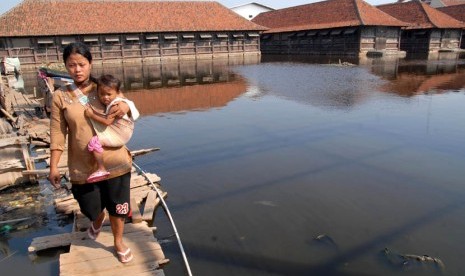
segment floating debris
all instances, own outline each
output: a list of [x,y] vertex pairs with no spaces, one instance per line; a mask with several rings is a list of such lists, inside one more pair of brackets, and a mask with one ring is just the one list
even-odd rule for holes
[[318,244],[325,247],[334,249],[338,249],[338,246],[334,240],[329,236],[325,234],[321,234],[314,238],[313,239],[313,243]]
[[431,257],[427,255],[402,254],[394,252],[387,248],[384,248],[381,253],[387,260],[389,264],[393,266],[404,270],[425,269],[434,269],[438,271],[438,272],[442,272],[445,268],[444,263],[439,258]]

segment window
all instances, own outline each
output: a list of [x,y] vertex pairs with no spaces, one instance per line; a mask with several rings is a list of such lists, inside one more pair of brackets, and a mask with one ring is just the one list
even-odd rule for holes
[[307,34],[307,36],[316,36],[318,32],[319,31],[313,30],[311,32],[310,30]]
[[83,38],[83,42],[86,44],[91,45],[95,45],[99,43],[99,37],[97,36],[87,36]]
[[13,38],[12,40],[12,44],[13,48],[29,48],[31,47],[31,43],[30,39],[26,38]]
[[139,36],[137,35],[127,35],[126,37],[126,41],[139,41]]
[[158,40],[159,38],[159,36],[154,34],[149,34],[145,36],[145,39],[152,42]]
[[3,49],[7,49],[7,44],[5,39],[0,39],[0,49],[5,50]]
[[347,28],[349,29],[345,29],[343,33],[346,34],[354,34],[356,32],[356,28]]
[[171,34],[166,34],[165,36],[164,34],[164,39],[167,40],[175,40],[177,39],[177,35],[171,35],[173,34],[169,35]]
[[76,39],[72,37],[64,37],[62,38],[61,39],[61,45],[67,45],[76,41]]
[[182,37],[184,39],[194,39],[195,37],[195,35],[193,34],[183,34]]
[[120,42],[120,38],[117,36],[109,36],[105,37],[105,42],[111,44],[115,44]]
[[52,38],[40,38],[36,40],[38,41],[36,42],[40,45],[38,46],[49,46],[54,44],[54,39]]

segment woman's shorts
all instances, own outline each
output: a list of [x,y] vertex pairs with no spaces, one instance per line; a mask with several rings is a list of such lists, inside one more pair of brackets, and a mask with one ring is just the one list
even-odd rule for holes
[[130,211],[130,183],[131,173],[129,172],[121,176],[93,183],[79,184],[72,185],[72,192],[74,197],[78,202],[82,213],[92,221],[96,220],[101,212],[106,209],[111,216],[114,216],[126,218]]

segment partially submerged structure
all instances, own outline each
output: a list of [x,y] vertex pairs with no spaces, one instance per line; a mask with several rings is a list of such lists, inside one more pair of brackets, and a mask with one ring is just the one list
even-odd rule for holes
[[20,4],[0,17],[0,56],[18,57],[22,65],[34,65],[52,62],[61,62],[62,52],[65,45],[75,41],[80,41],[89,45],[95,60],[105,62],[113,60],[130,60],[193,59],[253,55],[260,55],[259,32],[267,29],[245,19],[218,3],[211,1],[152,1],[110,0],[106,1],[92,0],[23,0]]
[[[464,4],[437,8],[440,11],[462,22],[465,22],[465,2]],[[462,30],[461,44],[460,47],[461,49],[465,49],[465,26]]]
[[261,53],[292,54],[334,54],[365,55],[374,53],[379,55],[392,54],[403,54],[399,50],[401,27],[409,25],[389,15],[361,0],[330,0],[326,1],[303,5],[262,13],[251,21],[270,29],[263,33],[261,40]]
[[408,52],[415,53],[435,53],[443,51],[455,51],[459,49],[464,23],[459,21],[444,13],[418,0],[402,3],[396,3],[376,6],[381,10],[389,14],[398,19],[410,23],[402,33],[400,48]]

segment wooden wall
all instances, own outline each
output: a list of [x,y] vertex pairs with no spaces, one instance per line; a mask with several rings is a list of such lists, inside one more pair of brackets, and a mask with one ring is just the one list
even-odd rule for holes
[[344,28],[340,28],[316,30],[309,30],[294,32],[267,34],[262,35],[261,44],[261,51],[265,54],[330,54],[357,55],[363,52],[375,50],[399,50],[399,38],[400,28],[392,27],[348,27]]
[[461,29],[417,29],[413,30],[405,30],[402,32],[401,43],[401,49],[411,53],[423,53],[436,52],[444,50],[451,50],[460,48],[460,44],[462,33]]
[[99,61],[140,59],[183,58],[191,59],[204,58],[212,58],[218,56],[225,56],[237,54],[260,54],[259,32],[226,32],[216,33],[212,32],[198,33],[165,33],[141,34],[94,35],[39,37],[30,37],[0,38],[0,57],[19,57],[21,64],[41,64],[51,62],[62,62],[62,52],[65,46],[71,42],[78,41],[84,42],[90,47],[94,60]]

